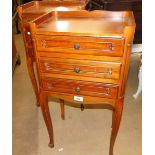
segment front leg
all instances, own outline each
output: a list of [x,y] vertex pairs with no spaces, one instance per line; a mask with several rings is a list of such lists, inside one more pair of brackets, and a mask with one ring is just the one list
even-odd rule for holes
[[65,117],[65,111],[64,107],[65,109],[64,100],[60,99],[60,103],[61,113],[61,117],[64,121]]
[[112,128],[110,143],[110,146],[109,155],[113,155],[113,151],[114,145],[117,135],[119,128],[122,115],[123,107],[123,99],[118,99],[116,102],[115,108],[113,112]]
[[27,55],[26,59],[28,71],[31,82],[36,96],[37,102],[37,106],[40,106],[39,99],[39,94],[38,90],[37,81],[35,76],[34,67],[33,66],[34,62],[33,58],[30,57],[32,56]]
[[40,103],[42,111],[42,112],[44,119],[48,132],[50,140],[50,141],[48,145],[48,146],[52,148],[53,147],[54,147],[53,131],[53,128],[50,114],[49,109],[47,97],[45,94],[46,93],[40,92],[39,96],[40,98]]

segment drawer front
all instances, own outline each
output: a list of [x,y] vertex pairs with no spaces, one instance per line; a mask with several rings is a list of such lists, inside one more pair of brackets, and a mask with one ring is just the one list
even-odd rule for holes
[[42,85],[44,90],[56,92],[67,93],[77,95],[82,95],[93,96],[107,98],[111,98],[115,99],[117,96],[118,89],[118,85],[110,84],[96,83],[92,82],[88,82],[72,80],[61,79],[49,78],[45,78],[47,79],[42,79]]
[[41,72],[45,73],[60,74],[72,75],[76,76],[95,77],[100,78],[115,79],[119,79],[120,74],[121,64],[120,63],[104,62],[93,61],[81,60],[62,59],[48,58],[40,58],[39,60],[39,64]]
[[43,37],[39,37],[39,35],[36,40],[37,48],[40,51],[50,51],[50,52],[54,51],[66,53],[70,53],[85,54],[90,55],[88,54],[99,55],[105,55],[118,56],[122,56],[123,50],[124,39],[114,39],[91,37],[76,37],[70,36],[72,37],[62,36],[54,36],[46,37],[48,36]]

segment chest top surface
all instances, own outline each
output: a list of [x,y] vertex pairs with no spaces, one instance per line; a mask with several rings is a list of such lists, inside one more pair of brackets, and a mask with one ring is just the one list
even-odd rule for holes
[[132,12],[118,12],[100,11],[96,11],[90,12],[83,10],[82,11],[78,11],[62,12],[64,11],[58,12],[51,12],[45,15],[45,16],[33,21],[35,24],[36,34],[47,34],[66,35],[66,34],[73,35],[93,36],[114,37],[118,38],[123,37],[125,27],[126,27],[133,24],[134,26],[134,20]]

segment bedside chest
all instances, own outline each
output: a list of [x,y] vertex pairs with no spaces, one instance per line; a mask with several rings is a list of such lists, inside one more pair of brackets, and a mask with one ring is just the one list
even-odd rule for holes
[[88,12],[83,10],[84,11],[52,12],[48,13],[30,23],[30,29],[32,36],[33,44],[35,52],[35,57],[37,64],[40,90],[39,97],[43,116],[48,130],[50,141],[49,146],[54,147],[53,134],[53,129],[48,104],[47,97],[50,96],[56,97],[61,99],[83,105],[88,104],[106,104],[111,106],[113,110],[112,123],[112,130],[111,135],[109,155],[113,155],[113,148],[118,131],[121,119],[123,108],[124,95],[128,72],[131,46],[132,45],[135,28],[135,24],[133,14],[132,12],[119,12],[97,11]]
[[34,70],[34,66],[33,66],[35,61],[34,56],[34,50],[32,44],[31,35],[28,24],[30,21],[35,19],[44,14],[51,11],[64,11],[75,10],[79,10],[83,9],[85,4],[84,2],[68,1],[60,2],[62,1],[48,1],[50,2],[44,1],[34,1],[22,5],[18,7],[18,13],[20,21],[21,28],[24,41],[25,48],[26,52],[26,58],[29,75],[31,80],[32,84],[37,100],[38,107],[39,105],[39,99],[38,91],[37,80],[35,76]]

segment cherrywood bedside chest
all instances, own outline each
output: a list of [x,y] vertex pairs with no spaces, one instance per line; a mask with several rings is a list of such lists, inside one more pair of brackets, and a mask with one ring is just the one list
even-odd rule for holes
[[35,51],[35,58],[37,63],[40,91],[39,96],[42,112],[48,131],[50,140],[49,145],[50,147],[54,147],[52,122],[49,110],[47,97],[51,96],[79,104],[85,105],[86,104],[103,104],[110,105],[113,109],[111,138],[110,143],[109,155],[113,155],[113,148],[120,124],[123,108],[124,96],[129,66],[130,52],[133,40],[135,28],[135,22],[132,12],[119,12],[97,11],[88,12],[83,10],[84,11],[54,12],[48,13],[30,23],[30,29],[32,36],[33,44]]
[[79,10],[84,9],[85,3],[86,2],[68,1],[34,1],[22,5],[18,7],[18,13],[20,21],[21,29],[23,37],[26,53],[26,60],[29,74],[33,87],[37,99],[37,103],[39,107],[39,96],[38,94],[39,92],[37,84],[37,80],[35,76],[34,70],[34,66],[33,66],[35,61],[34,56],[34,51],[32,43],[31,36],[28,23],[32,20],[33,20],[46,13],[52,11],[62,11]]

